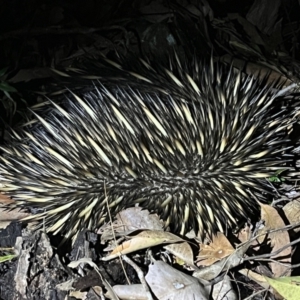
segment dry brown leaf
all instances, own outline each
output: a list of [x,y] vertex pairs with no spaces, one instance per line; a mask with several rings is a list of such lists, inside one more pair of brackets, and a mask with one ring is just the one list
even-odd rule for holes
[[2,204],[6,205],[15,203],[15,201],[10,198],[9,197],[5,195],[0,193],[0,204]]
[[142,230],[146,229],[153,230],[159,230],[163,231],[163,222],[159,218],[157,214],[152,214],[147,210],[143,209],[140,207],[132,207],[122,211],[116,215],[116,219],[113,223],[113,225],[109,224],[105,224],[99,229],[97,233],[101,235],[101,241],[105,242],[113,238],[113,234],[112,229],[114,230],[116,236],[122,236],[127,235],[137,230]]
[[[299,224],[300,222],[300,201],[298,200],[293,200],[285,205],[283,208],[285,215],[291,225]],[[295,232],[299,232],[300,230],[300,226],[295,228],[294,229]]]
[[8,210],[5,208],[0,207],[0,229],[4,229],[13,221],[18,221],[30,215],[30,214],[27,213],[21,210],[20,209]]
[[[181,243],[176,243],[164,246],[164,248],[170,252],[172,254],[176,256],[177,260],[176,260],[178,264],[182,265],[183,263],[193,267],[195,267],[194,264],[194,257],[192,249],[188,242],[183,242]],[[183,262],[182,264],[180,261],[180,260]]]
[[223,233],[219,232],[218,232],[216,236],[213,237],[212,242],[208,245],[202,245],[201,248],[200,252],[197,258],[197,266],[208,266],[222,259],[223,258],[228,256],[234,252],[234,249],[227,239]]
[[[261,210],[261,217],[265,222],[265,227],[258,232],[260,236],[258,239],[261,244],[264,241],[266,237],[265,233],[271,230],[283,228],[285,225],[282,219],[275,208],[271,207],[270,205],[262,204],[260,202]],[[272,253],[289,244],[290,240],[287,230],[278,230],[280,231],[273,232],[268,234],[272,248]],[[287,276],[291,275],[290,274],[289,268],[273,261],[270,265],[275,278],[283,275]],[[279,253],[271,257],[272,259],[281,258],[276,260],[280,261],[281,263],[290,264],[291,262],[291,254],[292,248],[288,247]]]
[[158,215],[156,214],[152,214],[147,210],[143,209],[140,207],[131,207],[133,208],[129,208],[122,211],[116,215],[117,224],[120,224],[120,226],[123,230],[128,231],[132,231],[141,229],[158,230],[163,230],[162,222],[159,219]]
[[102,260],[109,260],[118,257],[119,255],[123,255],[143,249],[155,246],[162,244],[169,243],[182,242],[183,240],[177,236],[171,233],[160,231],[153,231],[147,230],[142,232],[137,235],[130,237],[130,239],[117,246],[111,253],[111,254],[106,257],[102,258]]
[[245,254],[250,245],[250,242],[246,242],[248,243],[243,244],[236,249],[231,255],[220,260],[209,266],[206,266],[194,272],[193,275],[194,277],[203,279],[207,280],[211,280],[219,276],[224,271],[228,272],[228,270],[240,265],[243,263]]
[[237,238],[243,243],[248,241],[251,236],[251,229],[247,224],[247,226],[240,230],[236,235]]
[[3,229],[7,227],[11,222],[12,221],[17,221],[30,215],[24,211],[19,208],[18,208],[11,210],[7,210],[7,206],[11,205],[11,208],[15,202],[15,201],[5,195],[0,193],[0,228]]

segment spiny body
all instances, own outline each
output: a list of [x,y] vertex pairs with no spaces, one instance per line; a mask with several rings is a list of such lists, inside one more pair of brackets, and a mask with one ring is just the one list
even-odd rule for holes
[[[183,233],[192,228],[204,232],[213,233],[227,226],[233,226],[239,219],[247,217],[257,209],[257,202],[247,193],[248,189],[261,200],[265,200],[262,192],[270,187],[265,178],[271,176],[279,169],[286,169],[286,154],[287,131],[294,121],[292,111],[286,107],[282,109],[283,99],[276,94],[280,88],[275,83],[272,87],[226,67],[211,63],[201,63],[196,59],[190,64],[181,62],[176,55],[169,68],[152,66],[143,60],[137,62],[138,67],[128,71],[120,70],[118,75],[104,78],[90,75],[78,82],[81,87],[73,92],[66,92],[64,99],[55,103],[51,100],[34,108],[32,120],[17,131],[12,131],[11,146],[1,147],[3,152],[0,159],[0,190],[13,197],[18,206],[40,209],[34,218],[43,221],[49,231],[56,233],[62,231],[68,238],[84,228],[94,229],[107,219],[107,203],[112,214],[128,207],[137,204],[159,214],[174,231]],[[289,104],[293,95],[284,93]],[[115,68],[122,69],[119,65],[113,64]]]

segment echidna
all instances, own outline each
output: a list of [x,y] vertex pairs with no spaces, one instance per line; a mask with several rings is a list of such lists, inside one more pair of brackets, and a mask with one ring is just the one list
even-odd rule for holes
[[174,231],[182,234],[191,228],[210,234],[234,224],[242,218],[247,217],[257,210],[257,202],[247,191],[263,201],[271,187],[266,179],[279,170],[288,168],[287,131],[295,121],[294,113],[290,106],[294,96],[287,91],[278,97],[279,84],[268,85],[264,82],[245,75],[228,67],[213,63],[202,63],[196,59],[190,64],[182,61],[176,56],[168,68],[155,66],[143,60],[138,60],[134,68],[125,71],[116,63],[111,68],[121,69],[116,74],[106,78],[89,75],[78,84],[81,88],[65,93],[64,98],[58,101],[50,100],[32,110],[33,119],[17,131],[12,131],[12,140],[9,146],[3,147],[0,164],[0,190],[15,199],[17,205],[37,209],[36,220],[44,219],[48,230],[55,233],[63,232],[68,238],[84,228],[93,229],[107,219],[107,203],[112,214],[136,204],[159,214]]

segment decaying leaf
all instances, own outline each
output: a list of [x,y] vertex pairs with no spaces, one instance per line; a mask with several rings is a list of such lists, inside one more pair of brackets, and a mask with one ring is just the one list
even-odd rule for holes
[[284,213],[286,217],[291,225],[299,224],[299,226],[293,229],[295,232],[299,232],[300,230],[300,201],[298,200],[293,200],[286,204],[283,208]]
[[228,240],[223,233],[219,232],[218,232],[216,236],[213,237],[212,242],[208,245],[201,245],[201,249],[199,254],[197,258],[197,265],[206,266],[210,265],[233,253],[234,249]]
[[172,254],[176,256],[176,260],[178,264],[181,264],[180,261],[184,264],[186,264],[192,267],[196,267],[194,265],[194,255],[190,245],[186,242],[181,242],[183,243],[174,243],[163,247],[167,250]]
[[191,276],[185,274],[173,268],[167,264],[161,261],[156,261],[151,265],[149,267],[149,271],[145,278],[152,291],[158,299],[163,300],[176,300],[181,299],[190,300],[205,300],[209,299],[209,295],[210,291],[205,288],[203,284],[197,279]]
[[[276,229],[284,228],[285,224],[275,208],[265,204],[260,204],[261,208],[261,217],[265,222],[265,227],[261,229],[258,233],[260,235],[258,239],[260,243],[265,242],[267,232]],[[282,264],[291,264],[291,254],[292,248],[288,247],[279,253],[272,256],[271,258],[276,260],[281,263],[271,262],[270,265],[275,278],[283,275],[290,275],[289,267]],[[267,237],[269,240],[272,247],[272,253],[289,244],[290,240],[287,230],[277,230],[277,231],[269,233]]]
[[167,232],[161,231],[156,231],[146,230],[136,235],[131,237],[120,245],[115,248],[109,256],[102,258],[102,260],[106,261],[117,257],[124,254],[128,254],[132,252],[162,244],[180,242],[184,241],[176,235]]

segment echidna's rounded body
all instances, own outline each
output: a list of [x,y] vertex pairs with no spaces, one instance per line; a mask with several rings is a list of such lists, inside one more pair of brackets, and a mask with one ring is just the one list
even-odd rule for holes
[[0,190],[12,196],[18,205],[42,209],[34,216],[38,219],[45,218],[45,223],[50,231],[61,231],[69,237],[84,228],[94,229],[107,218],[107,203],[112,214],[135,204],[158,213],[175,231],[183,233],[191,228],[212,233],[226,225],[232,226],[240,218],[249,216],[257,207],[256,202],[247,192],[248,188],[260,199],[264,198],[261,190],[268,188],[266,177],[272,176],[278,169],[287,168],[284,156],[287,137],[287,130],[294,121],[288,108],[282,109],[282,98],[276,97],[276,90],[239,73],[216,65],[195,63],[190,66],[185,66],[175,59],[171,69],[153,68],[143,61],[139,63],[139,68],[130,72],[118,71],[125,76],[102,80],[82,81],[85,88],[67,93],[65,99],[55,105],[52,101],[35,109],[34,118],[19,131],[12,133],[12,145],[2,148],[0,167]]

